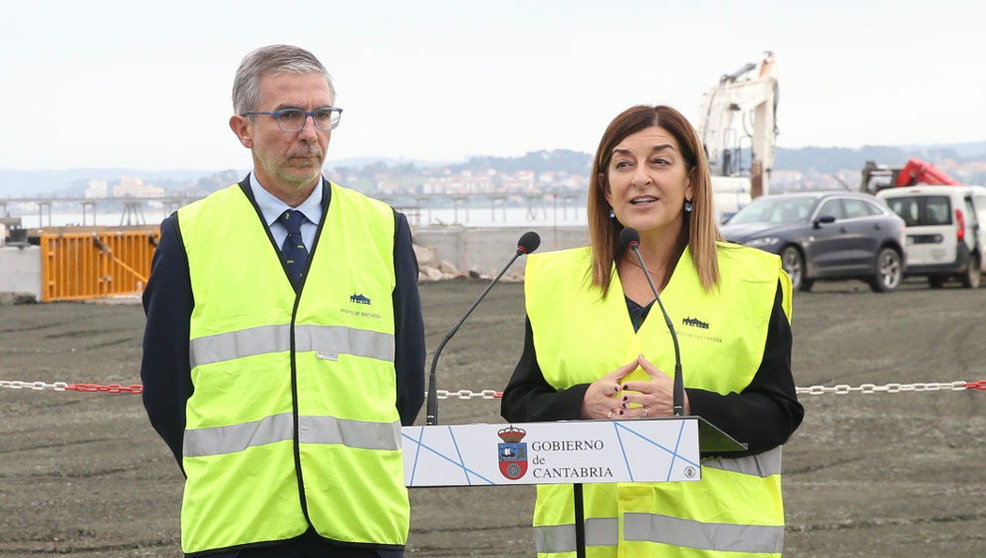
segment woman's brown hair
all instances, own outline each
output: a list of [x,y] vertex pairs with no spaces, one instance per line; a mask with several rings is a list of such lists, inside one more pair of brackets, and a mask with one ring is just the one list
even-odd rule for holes
[[587,206],[587,212],[592,253],[592,282],[601,287],[605,297],[611,283],[613,263],[623,256],[626,248],[619,243],[619,235],[624,226],[615,219],[609,217],[611,208],[605,196],[608,190],[608,167],[615,147],[628,136],[650,127],[661,127],[676,139],[687,166],[689,179],[693,190],[693,210],[685,215],[686,242],[689,246],[703,289],[707,291],[719,282],[716,242],[721,239],[715,219],[710,175],[705,152],[696,132],[686,118],[676,110],[666,105],[653,106],[639,105],[628,109],[612,120],[601,139],[593,162]]

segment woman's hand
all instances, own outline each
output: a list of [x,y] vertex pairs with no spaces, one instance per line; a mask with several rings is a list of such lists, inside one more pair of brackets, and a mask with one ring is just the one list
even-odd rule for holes
[[[673,412],[673,379],[644,358],[640,354],[634,364],[639,365],[652,379],[647,381],[628,382],[622,386],[623,392],[619,399],[621,406],[621,417],[626,418],[636,418],[662,416],[671,416]],[[690,409],[686,393],[683,404],[685,415],[689,414]],[[639,404],[639,407],[634,407],[630,404]]]
[[622,393],[622,387],[619,382],[624,377],[634,371],[639,365],[639,358],[594,381],[587,389],[583,399],[579,417],[584,419],[617,418],[623,415],[624,409],[621,405],[620,397]]

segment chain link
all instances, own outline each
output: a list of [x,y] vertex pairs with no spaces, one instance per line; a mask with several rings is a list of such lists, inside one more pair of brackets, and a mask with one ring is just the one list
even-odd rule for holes
[[[986,380],[968,382],[963,380],[948,382],[925,382],[909,384],[893,383],[879,385],[868,383],[853,387],[847,384],[839,384],[832,386],[815,385],[795,388],[798,394],[816,395],[829,394],[846,395],[852,393],[861,393],[865,394],[979,390],[986,391]],[[116,384],[103,385],[99,384],[70,384],[63,382],[48,383],[40,381],[33,382],[0,380],[0,388],[17,389],[89,392],[102,392],[114,394],[124,393],[139,394],[143,393],[143,386],[138,384],[127,386]],[[458,399],[462,400],[481,399],[493,400],[502,398],[503,392],[491,389],[485,389],[476,393],[467,389],[453,391],[436,389],[437,399]]]
[[436,390],[436,398],[441,400],[444,399],[457,398],[461,400],[478,399],[497,399],[502,398],[502,392],[490,389],[483,390],[479,392],[475,392],[465,389],[461,389],[456,391],[440,390]]
[[48,383],[40,381],[31,382],[0,380],[0,388],[19,389],[66,391],[91,392],[103,392],[115,394],[122,393],[128,393],[139,394],[143,392],[143,385],[135,385],[125,386],[118,384],[100,385],[102,384],[70,384],[63,382]]
[[967,389],[971,389],[982,390],[986,391],[986,380],[979,380],[979,381],[968,383],[966,386]]
[[32,382],[0,380],[0,388],[19,389],[44,390],[48,389],[56,391],[63,391],[67,388],[68,384],[63,382],[47,383],[39,381]]
[[82,392],[105,392],[113,394],[124,393],[141,394],[143,391],[143,385],[135,385],[125,386],[118,384],[101,385],[99,384],[73,384],[65,387],[66,390],[72,390]]
[[[952,381],[954,382],[939,383],[935,382],[907,384],[893,383],[882,385],[864,384],[854,387],[844,384],[829,386],[816,385],[808,387],[796,387],[797,394],[820,395],[830,393],[841,395],[857,392],[866,394],[879,393],[895,393],[941,391],[945,390],[952,391],[962,391],[968,389],[981,389],[986,390],[986,381],[980,381],[972,383],[964,381]],[[982,387],[978,387],[981,383]]]

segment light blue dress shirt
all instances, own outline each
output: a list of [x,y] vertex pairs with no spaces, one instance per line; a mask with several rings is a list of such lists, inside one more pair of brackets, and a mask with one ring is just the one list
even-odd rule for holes
[[294,209],[301,212],[306,218],[308,222],[303,223],[301,229],[302,238],[309,253],[314,243],[316,233],[323,214],[321,203],[323,192],[323,180],[320,179],[309,197],[297,207],[292,208],[269,192],[260,184],[256,177],[256,172],[251,172],[250,177],[250,186],[254,197],[275,242],[279,250],[287,236],[287,229],[277,220],[287,209]]

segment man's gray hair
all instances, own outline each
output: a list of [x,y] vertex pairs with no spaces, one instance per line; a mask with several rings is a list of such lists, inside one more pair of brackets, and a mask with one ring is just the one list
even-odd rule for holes
[[336,95],[330,76],[319,60],[310,52],[298,47],[287,45],[271,45],[256,49],[244,57],[235,75],[232,93],[233,106],[235,113],[241,115],[258,107],[261,101],[260,83],[263,78],[283,73],[310,74],[319,74],[325,76],[334,104]]

